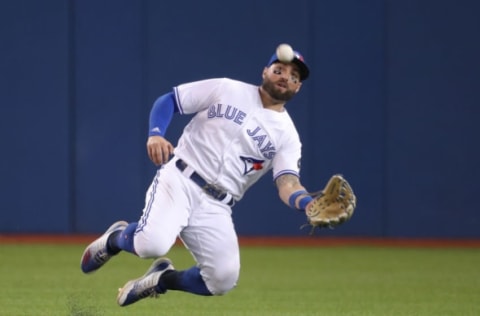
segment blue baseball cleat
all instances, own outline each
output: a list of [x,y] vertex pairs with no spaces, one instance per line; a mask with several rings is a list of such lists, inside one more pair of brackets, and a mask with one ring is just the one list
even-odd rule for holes
[[127,282],[119,291],[117,298],[117,303],[121,306],[126,306],[134,303],[141,299],[148,297],[156,297],[160,294],[164,294],[166,290],[160,291],[157,288],[161,275],[170,270],[175,270],[169,258],[160,258],[155,260],[145,274],[141,277]]
[[108,238],[113,232],[118,231],[124,230],[128,225],[128,223],[124,221],[118,221],[111,225],[103,235],[91,243],[85,250],[82,256],[81,261],[81,268],[84,273],[90,273],[95,271],[105,264],[113,255],[109,254],[107,251],[107,242]]

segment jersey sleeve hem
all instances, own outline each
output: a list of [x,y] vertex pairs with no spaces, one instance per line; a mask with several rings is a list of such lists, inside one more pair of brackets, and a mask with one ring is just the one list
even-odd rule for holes
[[178,89],[179,88],[175,87],[173,89],[175,99],[179,112],[179,113],[183,115],[184,113],[184,111],[180,102],[179,93]]
[[299,178],[300,178],[300,176],[298,172],[294,170],[282,170],[273,176],[273,181],[275,182],[277,178],[281,176],[286,174],[290,174],[295,176]]

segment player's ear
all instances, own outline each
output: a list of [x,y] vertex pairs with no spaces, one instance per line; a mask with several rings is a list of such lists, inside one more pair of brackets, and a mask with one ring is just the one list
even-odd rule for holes
[[262,74],[262,79],[265,79],[266,75],[267,75],[268,69],[267,67],[264,67]]
[[298,93],[299,92],[302,85],[302,83],[301,81],[295,91],[295,93]]

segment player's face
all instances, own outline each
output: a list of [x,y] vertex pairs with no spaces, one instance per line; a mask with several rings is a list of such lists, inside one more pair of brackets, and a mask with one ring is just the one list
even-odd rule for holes
[[262,87],[273,99],[285,102],[290,100],[299,90],[301,85],[300,76],[297,66],[293,64],[275,63],[268,68],[265,68],[263,74],[263,80]]

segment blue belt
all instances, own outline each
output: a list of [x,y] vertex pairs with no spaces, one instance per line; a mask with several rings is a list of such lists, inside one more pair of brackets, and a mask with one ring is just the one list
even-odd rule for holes
[[[231,207],[235,204],[235,200],[231,196],[230,200],[226,201],[224,200],[231,194],[225,192],[211,184],[205,181],[197,172],[193,171],[193,172],[189,177],[191,180],[203,189],[205,193],[206,193],[217,200],[222,201]],[[179,170],[183,172],[188,166],[181,158],[176,161],[176,166]]]

